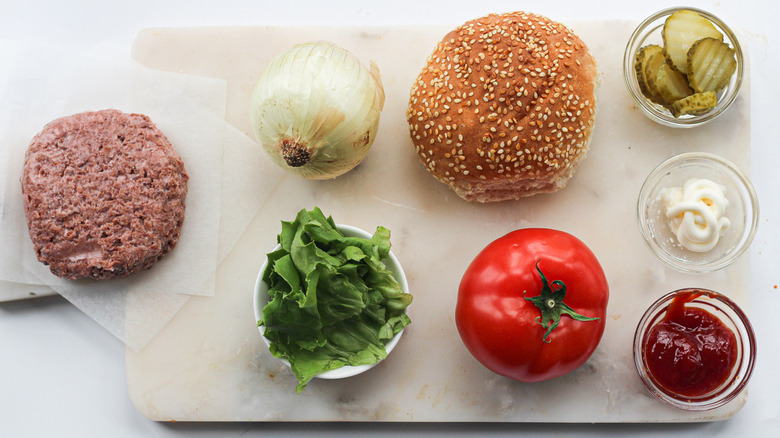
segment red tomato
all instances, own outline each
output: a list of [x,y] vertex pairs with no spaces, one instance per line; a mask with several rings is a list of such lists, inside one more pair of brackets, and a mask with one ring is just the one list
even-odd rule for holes
[[[479,253],[467,269],[460,283],[456,309],[456,324],[463,342],[472,355],[487,368],[501,375],[523,382],[543,381],[564,375],[582,365],[591,355],[599,343],[604,330],[609,291],[605,274],[594,254],[582,241],[565,232],[549,229],[528,228],[514,231],[494,241]],[[546,309],[544,317],[540,308],[529,299],[535,297],[537,302]],[[552,322],[556,312],[560,317],[557,326]],[[541,294],[546,282],[549,286],[546,292]],[[575,317],[595,318],[576,321]],[[546,307],[545,303],[554,304],[553,308]],[[549,321],[549,327],[541,326]]]

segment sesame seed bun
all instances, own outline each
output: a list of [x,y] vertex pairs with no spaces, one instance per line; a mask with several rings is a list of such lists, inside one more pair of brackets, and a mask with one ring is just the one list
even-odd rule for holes
[[596,62],[585,44],[566,27],[545,17],[522,12],[491,15],[468,22],[448,33],[436,47],[412,87],[407,116],[412,141],[423,164],[436,179],[448,185],[461,197],[469,201],[487,202],[517,199],[539,193],[556,191],[564,187],[587,151],[595,119],[595,91],[598,79]]

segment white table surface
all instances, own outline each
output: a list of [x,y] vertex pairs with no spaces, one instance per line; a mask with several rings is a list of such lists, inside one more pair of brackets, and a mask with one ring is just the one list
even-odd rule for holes
[[[713,12],[745,35],[742,42],[749,53],[751,77],[752,161],[751,176],[761,202],[760,229],[752,247],[750,315],[758,338],[758,359],[746,406],[734,417],[724,422],[697,424],[582,425],[526,424],[279,424],[273,423],[209,424],[155,423],[140,415],[127,396],[124,345],[61,297],[48,297],[0,304],[0,437],[35,436],[99,436],[126,437],[209,436],[385,436],[402,434],[435,436],[508,435],[522,432],[530,436],[601,436],[606,432],[644,436],[675,434],[679,436],[753,436],[780,428],[780,382],[775,371],[780,355],[775,309],[780,309],[780,272],[777,268],[780,257],[780,203],[775,197],[780,185],[772,166],[780,162],[780,151],[771,139],[779,87],[770,81],[780,69],[778,51],[770,44],[780,38],[776,18],[780,9],[774,1],[691,1],[687,3]],[[455,24],[492,12],[522,9],[546,15],[560,21],[590,19],[640,19],[677,2],[575,1],[539,2],[539,7],[523,1],[460,2],[456,1],[345,1],[291,2],[256,0],[214,2],[202,0],[113,2],[80,0],[59,1],[29,0],[22,2],[0,0],[0,38],[64,44],[86,53],[98,43],[109,43],[129,50],[138,31],[146,27],[198,25],[417,24]]]

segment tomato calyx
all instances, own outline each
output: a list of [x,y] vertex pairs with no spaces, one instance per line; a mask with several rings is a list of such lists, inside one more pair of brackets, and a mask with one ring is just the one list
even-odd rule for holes
[[526,296],[526,291],[523,291],[523,298],[535,305],[541,312],[541,316],[536,317],[535,321],[547,330],[542,338],[543,342],[549,343],[548,335],[559,325],[562,313],[578,321],[593,321],[601,319],[597,317],[593,318],[584,316],[575,311],[563,302],[566,295],[566,286],[564,282],[559,280],[554,280],[551,285],[539,267],[540,258],[536,263],[536,269],[539,273],[542,281],[542,289],[540,295],[530,298]]

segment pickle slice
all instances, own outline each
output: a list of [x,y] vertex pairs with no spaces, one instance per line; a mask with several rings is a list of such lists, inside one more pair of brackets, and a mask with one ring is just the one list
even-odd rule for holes
[[657,84],[657,75],[659,70],[666,65],[666,60],[663,52],[660,53],[654,53],[650,59],[649,59],[645,68],[645,74],[649,89],[653,97],[653,101],[661,105],[666,106],[672,102],[664,100],[659,91]]
[[662,32],[662,36],[664,44],[664,50],[667,60],[674,69],[684,74],[688,74],[687,63],[688,53],[691,47],[697,41],[704,38],[713,38],[720,41],[723,41],[723,36],[709,20],[696,12],[688,10],[681,10],[674,13],[667,18],[664,24]]
[[654,81],[647,80],[650,78],[655,78],[659,67],[665,60],[663,53],[663,49],[657,45],[649,45],[640,48],[635,59],[634,66],[639,86],[642,93],[645,97],[656,103],[663,105],[665,104],[654,85]]
[[671,68],[667,63],[663,63],[658,70],[655,78],[654,85],[657,89],[659,94],[663,100],[668,105],[689,96],[693,93],[688,84],[685,76]]
[[734,50],[727,43],[711,38],[705,38],[696,42],[689,51],[687,59],[688,81],[693,90],[698,93],[709,91],[719,91],[725,87],[736,70],[737,64]]
[[715,91],[709,91],[701,93],[696,93],[676,101],[668,108],[675,118],[685,115],[696,115],[705,113],[714,108],[717,104],[717,97]]

